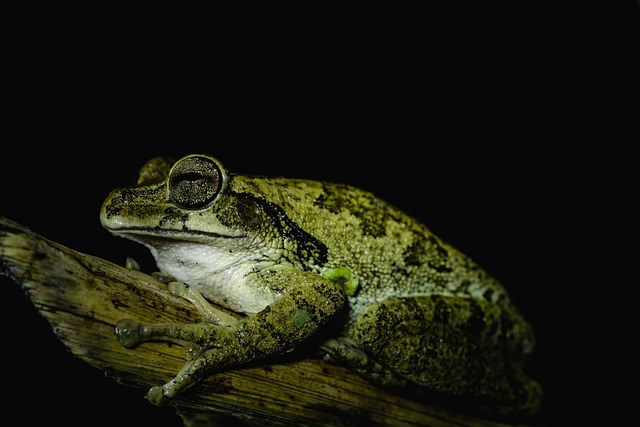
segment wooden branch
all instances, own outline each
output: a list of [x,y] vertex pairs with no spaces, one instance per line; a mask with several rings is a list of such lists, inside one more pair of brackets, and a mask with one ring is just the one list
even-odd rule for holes
[[[164,343],[145,343],[133,350],[124,348],[114,335],[114,324],[126,317],[145,322],[168,322],[191,323],[200,321],[200,316],[190,303],[169,293],[165,285],[144,273],[123,268],[105,260],[75,251],[49,240],[10,220],[0,217],[0,272],[22,286],[36,308],[52,326],[53,331],[73,354],[123,384],[141,389],[141,396],[152,386],[159,385],[171,379],[184,364],[184,352],[182,348]],[[466,415],[409,399],[378,389],[347,369],[314,359],[304,359],[216,373],[172,401],[187,426],[209,425],[220,414],[248,424],[311,426],[419,426],[501,426],[505,424]]]

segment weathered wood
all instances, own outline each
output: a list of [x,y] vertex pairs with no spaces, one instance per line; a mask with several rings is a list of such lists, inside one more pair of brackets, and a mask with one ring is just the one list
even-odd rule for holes
[[[190,323],[200,321],[200,315],[189,303],[169,293],[165,285],[144,273],[124,268],[107,261],[75,251],[51,241],[10,220],[0,217],[0,272],[22,286],[37,309],[51,325],[54,332],[73,354],[123,384],[141,389],[141,393],[172,378],[183,365],[184,350],[164,343],[145,343],[133,350],[124,348],[114,336],[114,325],[124,317],[149,322],[167,322]],[[212,425],[219,415],[231,417],[236,426],[238,422],[263,425],[328,426],[460,426],[502,426],[506,424],[458,413],[380,390],[346,369],[314,358],[273,363],[217,373],[172,401],[187,426]]]

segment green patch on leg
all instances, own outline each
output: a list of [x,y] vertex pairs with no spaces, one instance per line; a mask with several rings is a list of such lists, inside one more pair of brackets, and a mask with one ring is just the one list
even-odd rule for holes
[[359,283],[357,278],[348,268],[344,267],[338,267],[336,268],[328,269],[322,272],[322,277],[342,285],[344,291],[347,296],[354,296],[357,292],[358,287]]
[[293,323],[295,327],[301,327],[309,321],[311,320],[311,316],[308,311],[302,310],[298,310],[294,313],[293,318]]

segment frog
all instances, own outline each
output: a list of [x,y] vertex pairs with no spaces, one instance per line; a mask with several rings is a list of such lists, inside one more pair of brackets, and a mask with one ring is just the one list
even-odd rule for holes
[[540,409],[543,395],[541,385],[524,372],[536,342],[531,323],[526,320],[499,281],[468,256],[430,231],[422,222],[366,190],[346,184],[306,179],[232,173],[211,154],[189,154],[176,161],[167,157],[155,157],[141,167],[136,184],[111,191],[100,209],[101,225],[112,234],[140,243],[150,250],[168,292],[188,300],[202,317],[193,323],[143,323],[125,317],[115,325],[115,334],[123,346],[133,349],[145,341],[161,341],[185,347],[185,365],[169,382],[150,388],[145,396],[151,403],[162,406],[213,373],[275,359],[313,345],[317,357],[349,369],[380,388],[422,398],[434,396],[496,414],[536,414]]

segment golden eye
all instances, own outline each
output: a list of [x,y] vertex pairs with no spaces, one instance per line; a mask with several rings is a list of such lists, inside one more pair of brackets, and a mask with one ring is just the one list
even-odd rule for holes
[[168,182],[170,194],[174,201],[181,206],[188,209],[198,209],[207,205],[213,201],[221,190],[223,181],[222,173],[217,163],[211,159],[203,156],[190,156],[178,161],[171,171]]

